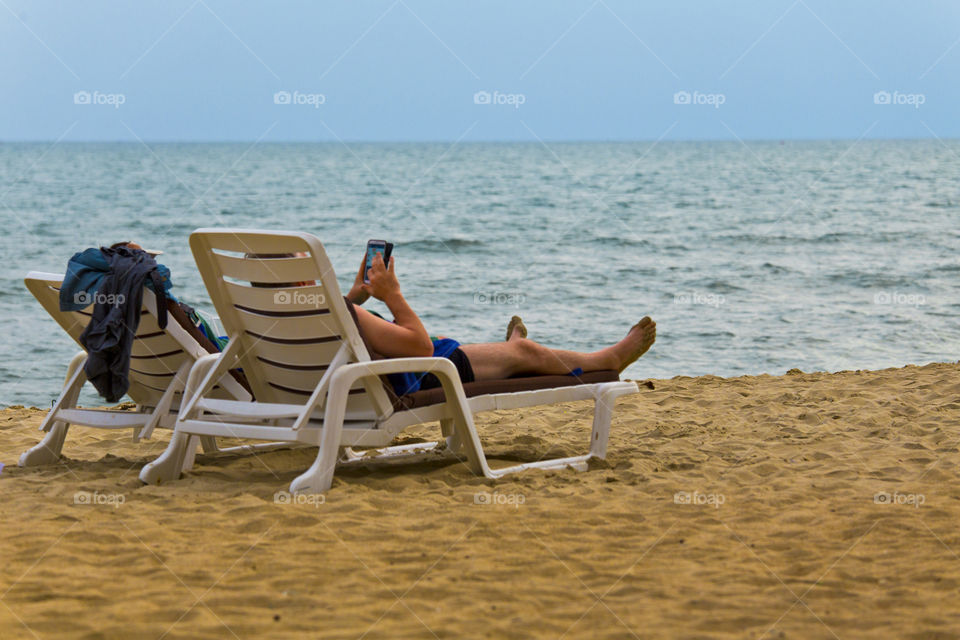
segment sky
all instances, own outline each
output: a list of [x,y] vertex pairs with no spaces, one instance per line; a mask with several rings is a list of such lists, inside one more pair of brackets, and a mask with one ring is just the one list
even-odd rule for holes
[[403,0],[246,2],[241,0],[81,1],[0,0],[0,141],[562,141],[950,138],[960,137],[960,82],[960,2],[945,0],[910,3],[886,0],[767,0],[646,2],[638,0]]

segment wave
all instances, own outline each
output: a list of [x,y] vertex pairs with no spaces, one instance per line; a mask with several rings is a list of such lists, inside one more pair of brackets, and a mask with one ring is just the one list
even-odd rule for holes
[[464,248],[480,247],[486,244],[484,241],[475,239],[455,238],[440,238],[438,239],[424,239],[401,243],[401,246],[406,250],[410,249],[430,251],[439,250],[454,250]]
[[845,271],[841,273],[834,273],[826,275],[826,279],[831,282],[854,286],[867,289],[879,288],[892,289],[900,288],[911,291],[915,290],[917,281],[907,274],[893,275],[889,272],[874,273],[853,271]]
[[672,207],[676,209],[697,208],[712,210],[721,210],[734,208],[731,204],[719,203],[713,198],[708,198],[702,201],[696,202],[682,200],[674,203]]
[[960,264],[950,264],[946,265],[941,265],[931,270],[934,272],[942,272],[953,273],[960,272]]
[[765,262],[760,267],[774,274],[783,274],[792,272],[793,270],[788,268],[781,265],[777,265],[769,262]]
[[625,247],[636,247],[655,248],[654,244],[645,239],[637,240],[629,237],[617,236],[598,236],[587,240],[591,243],[599,244],[604,246]]
[[745,290],[745,289],[721,280],[714,280],[704,284],[702,287],[712,292],[727,293],[731,293]]
[[556,204],[550,200],[544,197],[534,196],[523,200],[522,203],[524,206],[537,207],[556,208]]
[[833,232],[814,237],[795,236],[756,234],[717,235],[717,240],[728,242],[744,242],[762,246],[775,245],[820,244],[835,244],[852,240],[861,240],[866,234],[856,234],[845,232]]

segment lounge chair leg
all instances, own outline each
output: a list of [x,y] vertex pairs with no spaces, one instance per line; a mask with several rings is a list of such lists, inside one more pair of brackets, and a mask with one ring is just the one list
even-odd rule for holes
[[342,430],[342,420],[335,425],[325,424],[323,428],[323,434],[317,457],[314,462],[308,470],[293,480],[289,490],[291,494],[314,494],[327,492],[331,487],[339,451],[339,442]]
[[71,408],[75,406],[80,390],[86,379],[82,370],[86,360],[86,352],[81,352],[75,355],[68,367],[64,388],[59,399],[49,413],[41,428],[47,427],[47,433],[39,443],[21,455],[18,462],[19,466],[24,467],[54,464],[59,461],[69,424],[63,421],[56,420],[48,426],[49,421],[63,408]]
[[[156,484],[166,481],[172,481],[178,479],[184,470],[191,468],[198,444],[207,437],[192,436],[176,427],[166,450],[155,460],[144,466],[139,475],[140,480],[147,484]],[[215,358],[208,357],[199,359],[190,370],[182,397],[182,404],[179,418],[184,418],[187,401],[197,390],[206,374],[216,363]],[[216,440],[212,436],[209,440]]]
[[181,471],[183,472],[192,470],[195,462],[196,455],[201,446],[201,436],[190,436],[186,449]]
[[144,466],[139,475],[140,480],[146,484],[158,484],[162,482],[175,480],[179,478],[183,470],[187,454],[187,449],[191,442],[191,435],[175,430],[167,448],[160,457]]
[[322,444],[314,462],[308,470],[293,480],[289,489],[291,494],[315,494],[327,492],[331,487],[339,449],[336,442],[331,446]]
[[221,450],[220,449],[214,436],[202,436],[200,439],[204,453],[209,454],[215,453]]
[[455,454],[459,453],[462,449],[463,445],[458,433],[454,427],[454,420],[450,418],[445,418],[440,421],[442,434],[446,440],[446,446],[449,451]]
[[614,391],[608,391],[601,394],[595,399],[593,424],[591,432],[590,449],[590,455],[595,458],[604,459],[606,455],[609,434],[613,411],[616,400],[618,394]]
[[317,457],[309,469],[293,480],[289,489],[291,494],[309,494],[324,493],[331,487],[339,451],[348,394],[349,384],[343,385],[334,380],[325,411],[320,445]]
[[57,421],[38,444],[21,454],[18,463],[19,467],[25,467],[55,464],[59,461],[69,424],[61,421]]
[[454,378],[452,372],[441,369],[433,372],[440,380],[449,409],[453,416],[441,422],[441,429],[450,429],[452,434],[447,440],[448,446],[457,447],[453,450],[467,458],[467,464],[473,473],[490,478],[495,477],[488,464],[472,418],[472,413],[458,377]]

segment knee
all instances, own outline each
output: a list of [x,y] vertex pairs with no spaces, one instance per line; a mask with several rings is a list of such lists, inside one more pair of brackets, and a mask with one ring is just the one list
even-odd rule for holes
[[515,349],[518,356],[525,361],[535,360],[543,355],[545,348],[537,343],[528,339],[524,338],[511,341]]

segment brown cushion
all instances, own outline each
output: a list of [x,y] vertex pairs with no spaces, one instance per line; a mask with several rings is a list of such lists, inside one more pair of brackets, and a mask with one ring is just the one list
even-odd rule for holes
[[[604,370],[583,373],[577,376],[569,375],[548,375],[479,381],[463,384],[466,397],[473,397],[482,395],[518,392],[618,381],[620,376],[616,370]],[[414,409],[444,402],[445,398],[442,387],[438,387],[408,394],[398,399],[394,406],[396,410]]]

